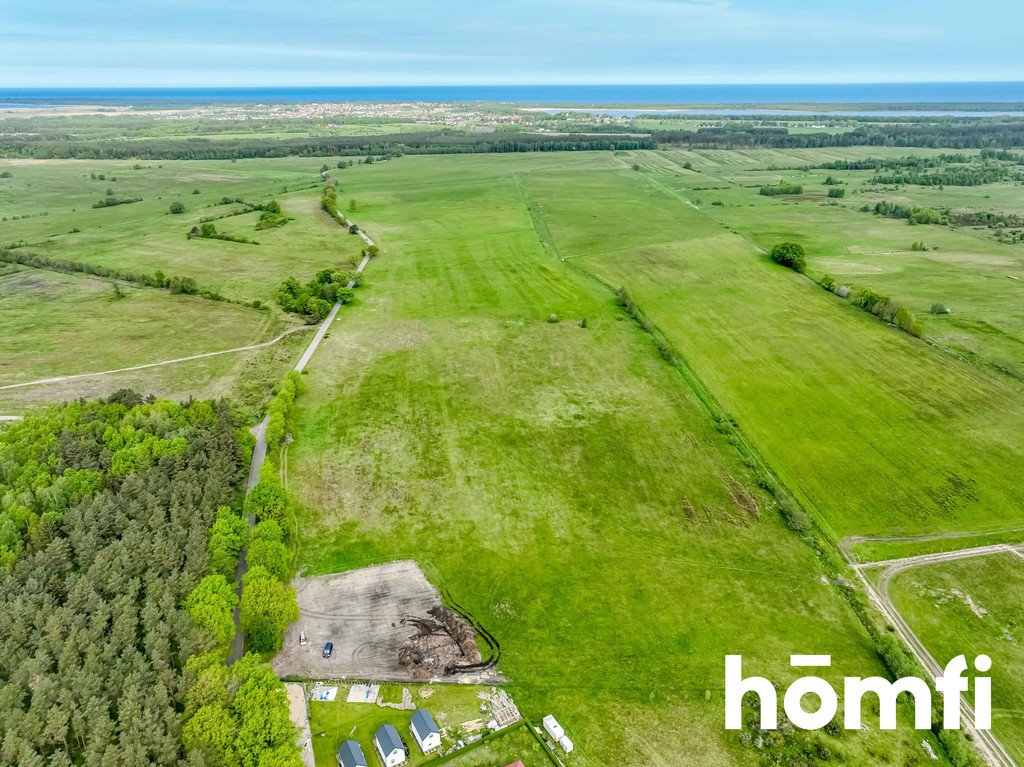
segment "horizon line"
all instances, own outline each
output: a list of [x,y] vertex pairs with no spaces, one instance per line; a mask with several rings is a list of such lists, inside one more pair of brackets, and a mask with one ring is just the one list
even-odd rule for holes
[[237,84],[205,85],[195,84],[112,84],[90,85],[0,85],[0,93],[18,90],[55,90],[64,89],[87,90],[119,90],[138,89],[161,90],[188,88],[198,90],[240,89],[259,90],[290,88],[449,88],[496,87],[736,87],[756,86],[767,87],[875,85],[923,85],[1024,84],[1024,78],[1007,79],[873,80],[802,81],[713,81],[692,82],[674,81],[600,82],[573,82],[569,81],[551,82],[532,81],[502,82],[442,83],[390,82],[350,84],[296,83],[267,85]]

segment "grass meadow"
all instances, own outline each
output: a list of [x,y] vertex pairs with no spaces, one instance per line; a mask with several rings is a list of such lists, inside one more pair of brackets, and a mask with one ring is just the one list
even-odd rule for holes
[[[25,241],[24,250],[53,257],[151,274],[160,268],[165,274],[193,277],[202,288],[214,289],[235,300],[272,302],[277,285],[288,275],[307,282],[318,269],[336,265],[358,256],[361,240],[342,236],[344,230],[320,211],[320,169],[325,160],[313,157],[237,161],[56,161],[0,160],[0,170],[10,170],[12,177],[0,181],[0,229],[0,244]],[[237,204],[219,204],[225,198],[261,203],[276,199],[292,221],[280,228],[256,231],[258,212],[213,221],[219,231],[259,242],[255,245],[218,240],[186,239],[186,234],[204,218],[225,215],[242,207]],[[90,206],[109,196],[119,199],[142,198],[141,202],[95,209]],[[183,202],[186,212],[172,216],[168,210],[173,202]]]
[[[1016,437],[1024,427],[1024,399],[1016,379],[976,367],[899,331],[821,289],[810,280],[771,263],[752,241],[731,230],[727,222],[694,206],[680,179],[670,182],[655,172],[632,171],[624,160],[623,167],[573,177],[560,173],[524,174],[525,184],[559,255],[617,285],[623,285],[666,334],[790,488],[812,507],[837,537],[854,534],[905,534],[1002,528],[1021,524],[1024,492],[1015,478],[1024,468],[1024,450]],[[627,224],[604,213],[623,210]]]
[[890,596],[910,626],[936,659],[943,665],[959,654],[965,655],[969,665],[968,675],[974,675],[973,660],[982,653],[991,657],[993,732],[1017,761],[1024,760],[1024,690],[1020,683],[1024,670],[1024,562],[1019,555],[1007,553],[922,566],[897,574],[890,585]]
[[[201,288],[219,291],[229,299],[269,303],[263,310],[121,283],[118,296],[110,279],[4,265],[0,277],[0,385],[114,369],[264,342],[301,323],[295,315],[284,315],[273,303],[275,288],[289,275],[305,283],[318,269],[344,264],[358,257],[361,243],[319,209],[321,159],[292,159],[228,162],[172,162],[0,160],[0,169],[12,175],[0,179],[0,247],[22,243],[20,251],[149,275],[157,272],[195,279]],[[232,396],[255,413],[275,383],[298,357],[310,335],[300,332],[269,348],[103,377],[79,379],[36,387],[0,391],[0,409],[14,413],[41,402],[85,396],[102,396],[128,385],[166,397]],[[257,212],[214,221],[220,231],[257,240],[259,245],[186,238],[187,231],[202,218],[226,214],[241,206],[219,204],[225,196],[260,203],[276,198],[292,221],[279,228],[256,232]],[[90,207],[107,196],[120,199],[141,197],[143,201],[103,208]],[[183,202],[185,214],[169,214],[172,202]]]
[[[1023,246],[997,243],[989,230],[912,226],[859,211],[880,198],[1014,213],[1022,204],[1012,183],[958,189],[876,188],[867,172],[823,172],[807,168],[823,161],[930,151],[852,148],[831,150],[580,153],[409,157],[334,171],[343,205],[356,198],[355,218],[382,246],[359,290],[310,363],[288,460],[288,487],[300,506],[297,558],[310,575],[408,557],[417,560],[433,582],[498,636],[511,692],[531,720],[553,712],[577,741],[573,764],[760,765],[827,751],[848,764],[931,764],[916,733],[784,734],[759,748],[723,727],[723,655],[742,653],[747,671],[787,684],[789,653],[831,653],[833,679],[882,673],[881,662],[860,624],[822,570],[826,541],[808,541],[789,530],[735,449],[676,370],[661,359],[650,337],[617,306],[606,284],[625,286],[779,477],[834,537],[970,532],[987,543],[1023,526],[1024,398],[1020,281]],[[0,160],[0,245],[24,242],[26,251],[120,269],[187,277],[232,299],[270,301],[279,282],[352,260],[363,245],[319,210],[321,158],[275,160],[146,162]],[[125,286],[121,298],[105,279],[0,265],[0,384],[151,362],[266,340],[299,321],[280,312]],[[300,332],[268,350],[0,393],[0,413],[47,401],[101,395],[126,385],[165,396],[230,396],[255,412],[309,338]],[[807,247],[811,272],[883,291],[908,304],[923,322],[923,340],[903,333],[767,259],[762,251],[787,238]],[[278,202],[293,220],[279,230],[255,231],[256,213],[219,219],[217,229],[261,244],[185,239],[201,218],[231,212],[222,197]],[[970,583],[998,615],[1013,615],[995,571]],[[798,198],[761,197],[757,187],[782,180],[805,185]],[[865,557],[959,544],[862,544]],[[822,180],[831,173],[847,183],[847,196],[830,206]],[[143,198],[140,203],[93,209],[106,196]],[[505,757],[498,744],[461,765]],[[935,647],[967,637],[936,629]],[[927,315],[934,301],[953,309],[950,315]],[[1017,688],[999,704],[1017,712]]]
[[[357,303],[322,346],[307,375],[308,390],[299,401],[296,439],[289,449],[288,488],[301,506],[299,560],[312,575],[396,559],[414,557],[436,584],[498,636],[510,691],[531,719],[553,712],[575,736],[575,764],[757,764],[768,758],[723,729],[723,655],[740,652],[747,665],[782,683],[794,677],[787,660],[791,652],[829,652],[835,657],[833,675],[880,673],[880,662],[857,620],[821,573],[812,547],[783,526],[735,452],[648,337],[616,308],[608,291],[544,252],[530,217],[532,174],[564,174],[566,188],[619,171],[611,155],[408,158],[354,170],[346,184],[360,200],[360,219],[386,251],[370,267]],[[906,732],[807,736],[858,764],[924,764],[919,735]],[[613,207],[600,206],[592,217],[609,223]],[[615,228],[609,225],[606,240],[614,248]],[[805,747],[788,741],[778,749]]]

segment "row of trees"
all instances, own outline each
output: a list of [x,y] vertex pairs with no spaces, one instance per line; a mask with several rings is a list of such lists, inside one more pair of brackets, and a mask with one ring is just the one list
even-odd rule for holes
[[259,245],[257,241],[249,239],[245,237],[218,231],[213,223],[208,221],[200,224],[199,226],[193,226],[187,235],[187,239],[212,239],[244,244]]
[[981,166],[974,166],[962,168],[947,168],[926,172],[909,171],[875,175],[871,180],[872,183],[889,185],[956,186],[970,187],[1005,181],[1010,178],[1010,172],[1005,166],[988,164]]
[[336,136],[312,136],[286,139],[248,138],[217,140],[190,138],[141,139],[129,141],[115,138],[98,141],[43,135],[6,136],[0,139],[0,157],[30,157],[44,159],[69,159],[224,160],[297,156],[311,157],[334,156],[375,157],[399,156],[404,154],[471,153],[496,153],[550,151],[582,151],[656,149],[657,141],[649,137],[589,135],[515,134],[475,133],[444,129],[378,137]]
[[943,149],[1012,149],[1024,146],[1024,121],[999,118],[988,119],[968,118],[897,119],[881,123],[865,117],[856,129],[835,133],[791,133],[785,128],[756,128],[737,120],[735,125],[690,130],[652,131],[651,138],[658,143],[717,149],[740,148],[823,148],[861,146],[938,148]]
[[244,509],[246,515],[256,520],[248,545],[247,560],[249,568],[243,580],[240,610],[240,624],[245,636],[247,650],[262,653],[273,653],[280,649],[282,635],[289,623],[299,619],[295,591],[289,585],[293,574],[289,549],[285,543],[285,530],[294,526],[293,511],[286,493],[279,480],[278,456],[288,434],[295,400],[303,389],[300,375],[293,370],[278,387],[268,407],[268,419],[266,435],[267,455],[259,480],[246,497]]
[[789,195],[799,195],[803,193],[803,189],[802,185],[785,182],[780,182],[773,185],[765,185],[760,188],[759,194],[766,196]]
[[[112,207],[126,204],[130,204],[142,201],[143,198],[139,197],[125,198],[116,198],[111,196],[107,196],[91,206],[95,209],[98,208]],[[112,191],[108,189],[108,193]]]
[[919,322],[907,306],[900,302],[892,300],[889,296],[878,292],[870,288],[861,286],[853,287],[837,283],[830,275],[824,275],[818,282],[824,288],[864,310],[916,337],[920,337],[923,331]]
[[84,274],[121,281],[143,287],[163,289],[175,294],[195,295],[208,300],[246,305],[258,308],[262,305],[259,300],[248,302],[228,298],[217,291],[201,287],[194,278],[173,275],[168,277],[161,269],[149,275],[118,269],[113,269],[102,265],[61,259],[20,250],[0,249],[0,262],[18,264],[34,268],[70,274]]

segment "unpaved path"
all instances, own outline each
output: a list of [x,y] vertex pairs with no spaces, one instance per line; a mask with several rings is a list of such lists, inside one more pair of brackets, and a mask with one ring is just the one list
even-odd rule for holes
[[309,330],[313,327],[308,325],[291,328],[285,331],[273,339],[256,344],[209,352],[173,359],[102,371],[59,376],[0,386],[0,390],[6,390],[67,381],[85,378],[103,376],[118,373],[134,371],[180,363],[227,354],[248,351],[267,347],[277,344],[284,338],[292,334]]
[[[267,445],[265,437],[269,414],[258,424],[249,430],[256,439],[246,487],[247,494],[259,480],[260,472],[266,457]],[[319,326],[315,335],[293,369],[300,373],[304,370],[334,321],[342,304],[336,303],[329,314]],[[232,663],[244,655],[244,638],[240,626],[240,607],[234,611],[235,633],[228,662]],[[242,580],[248,571],[247,552],[243,551],[240,556],[235,575],[237,592],[240,598]],[[357,276],[362,273],[371,258],[366,254],[356,269]],[[368,245],[376,244],[360,229],[359,234]],[[255,523],[255,518],[249,515],[248,522],[251,531]],[[348,284],[348,288],[354,288],[358,278],[353,278]],[[339,212],[339,219],[346,221]]]
[[[854,562],[847,546],[843,547],[849,563],[861,581],[870,600],[892,626],[921,665],[934,677],[941,675],[943,668],[913,631],[893,603],[889,594],[889,586],[893,577],[906,570],[925,565],[1002,553],[1009,553],[1024,556],[1019,549],[1024,548],[1024,543],[1015,545],[997,544],[953,551],[914,556],[862,564]],[[987,763],[993,767],[1016,767],[1016,763],[993,733],[989,730],[975,729],[973,708],[962,695],[960,701],[962,725]],[[931,536],[919,536],[903,539],[883,539],[888,541],[915,540],[949,537],[966,537],[961,534],[951,533]],[[877,586],[865,575],[865,570],[885,567],[879,578]],[[848,539],[854,543],[879,539]]]

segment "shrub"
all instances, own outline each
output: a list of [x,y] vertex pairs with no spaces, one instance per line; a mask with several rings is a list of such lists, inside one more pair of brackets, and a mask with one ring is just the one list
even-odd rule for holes
[[933,303],[930,308],[930,313],[938,315],[941,314],[948,314],[952,312],[944,304],[940,303]]
[[828,189],[828,198],[843,198],[845,195],[846,189],[843,187],[836,186]]
[[183,214],[185,211],[185,206],[181,201],[176,201],[171,204],[168,211],[172,214]]
[[559,322],[559,317],[557,313],[552,313],[548,318],[547,322],[554,324]]
[[778,184],[761,186],[759,194],[766,196],[791,195],[798,195],[803,193],[803,188],[801,185],[784,182],[779,182]]
[[804,532],[810,527],[810,521],[807,515],[793,499],[787,495],[782,495],[778,498],[779,508],[784,520],[788,527],[797,532]]
[[772,260],[779,264],[792,269],[800,273],[806,272],[806,261],[804,248],[800,244],[791,242],[783,242],[773,247],[769,255]]

